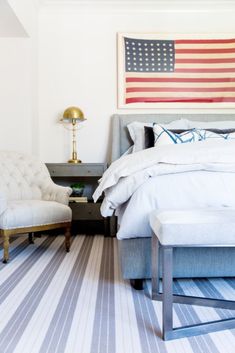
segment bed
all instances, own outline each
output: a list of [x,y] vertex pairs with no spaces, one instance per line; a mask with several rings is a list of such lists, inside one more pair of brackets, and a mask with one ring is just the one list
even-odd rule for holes
[[[227,249],[223,248],[211,249],[194,249],[175,249],[174,256],[174,276],[179,278],[235,276],[235,249]],[[113,162],[123,155],[133,143],[127,129],[127,125],[134,121],[143,122],[148,122],[167,123],[182,118],[182,117],[191,121],[206,121],[211,122],[218,121],[231,121],[232,127],[235,127],[235,115],[233,114],[146,114],[132,114],[126,115],[122,114],[112,116],[112,148],[111,161]],[[151,235],[147,232],[143,237],[143,233],[139,238],[135,230],[132,237],[118,239],[119,248],[119,252],[122,274],[125,279],[130,279],[136,285],[141,286],[142,280],[151,277]],[[133,221],[133,227],[136,221],[135,217],[129,217],[130,222]],[[134,199],[133,195],[127,203],[127,206]],[[125,204],[123,213],[125,214],[127,208]],[[232,196],[231,205],[235,207]],[[226,178],[232,175],[225,173]],[[231,193],[235,196],[235,188]],[[119,218],[123,220],[123,215]],[[230,183],[229,179],[225,181]],[[201,177],[204,176],[203,171]],[[223,261],[226,257],[227,261]]]

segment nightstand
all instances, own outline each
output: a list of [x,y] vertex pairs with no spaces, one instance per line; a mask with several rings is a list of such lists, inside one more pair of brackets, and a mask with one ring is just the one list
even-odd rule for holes
[[47,163],[46,165],[52,178],[54,182],[60,185],[67,186],[77,182],[81,182],[85,184],[83,196],[87,196],[88,202],[70,202],[69,205],[72,209],[73,221],[83,221],[87,222],[102,221],[104,225],[104,231],[106,236],[110,235],[109,218],[103,218],[100,213],[100,208],[102,199],[99,199],[97,203],[93,203],[92,195],[98,184],[98,181],[102,176],[104,172],[107,167],[107,165],[103,163],[83,163],[79,164],[59,163]]

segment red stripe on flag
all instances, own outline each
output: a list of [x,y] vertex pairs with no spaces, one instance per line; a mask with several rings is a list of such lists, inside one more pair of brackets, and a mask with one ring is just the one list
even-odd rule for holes
[[156,87],[129,87],[131,88],[127,88],[126,91],[127,93],[134,92],[235,92],[235,87],[218,87],[214,88],[210,87],[206,88],[202,87]]
[[235,39],[233,38],[229,39],[205,39],[193,40],[195,39],[189,40],[175,40],[175,44],[224,44],[235,43]]
[[127,84],[129,82],[235,82],[235,78],[226,77],[224,78],[197,78],[193,77],[185,78],[177,78],[169,77],[165,78],[161,77],[127,77],[126,80]]
[[176,64],[181,63],[202,63],[206,64],[223,63],[233,63],[235,62],[235,58],[220,58],[222,59],[217,58],[213,58],[199,59],[195,58],[191,59],[185,59],[177,58],[176,56],[175,62]]
[[203,49],[181,49],[175,48],[175,53],[178,54],[208,54],[231,53],[235,53],[235,49],[233,48],[225,48],[219,49],[221,48],[215,49],[207,49],[209,48]]
[[134,97],[132,98],[126,98],[126,104],[131,103],[143,103],[147,102],[149,103],[153,103],[158,102],[156,103],[167,102],[174,102],[195,103],[220,103],[225,102],[223,103],[230,102],[235,102],[235,97],[213,97],[215,98],[209,97],[193,98],[173,97],[161,97],[157,98],[153,97]]
[[196,68],[185,69],[181,68],[178,68],[173,71],[176,73],[220,73],[231,72],[235,72],[235,68],[214,68],[210,69]]

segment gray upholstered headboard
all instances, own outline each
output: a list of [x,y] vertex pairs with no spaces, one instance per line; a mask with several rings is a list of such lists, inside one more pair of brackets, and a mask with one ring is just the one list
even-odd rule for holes
[[206,121],[234,120],[235,120],[235,114],[206,114],[116,114],[112,116],[112,145],[111,162],[117,159],[131,146],[132,142],[129,135],[127,128],[128,124],[135,121],[144,122],[155,122],[166,123],[178,119],[183,118],[191,120]]

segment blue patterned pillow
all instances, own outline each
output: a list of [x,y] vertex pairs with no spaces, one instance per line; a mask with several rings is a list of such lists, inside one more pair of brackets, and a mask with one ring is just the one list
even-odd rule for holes
[[190,142],[194,142],[212,139],[235,139],[235,134],[234,132],[222,134],[223,133],[215,133],[215,132],[202,129],[196,129],[196,128],[186,131],[179,133],[175,133],[165,128],[158,124],[154,124],[153,128],[154,136],[154,146],[158,146],[170,144],[186,143]]

